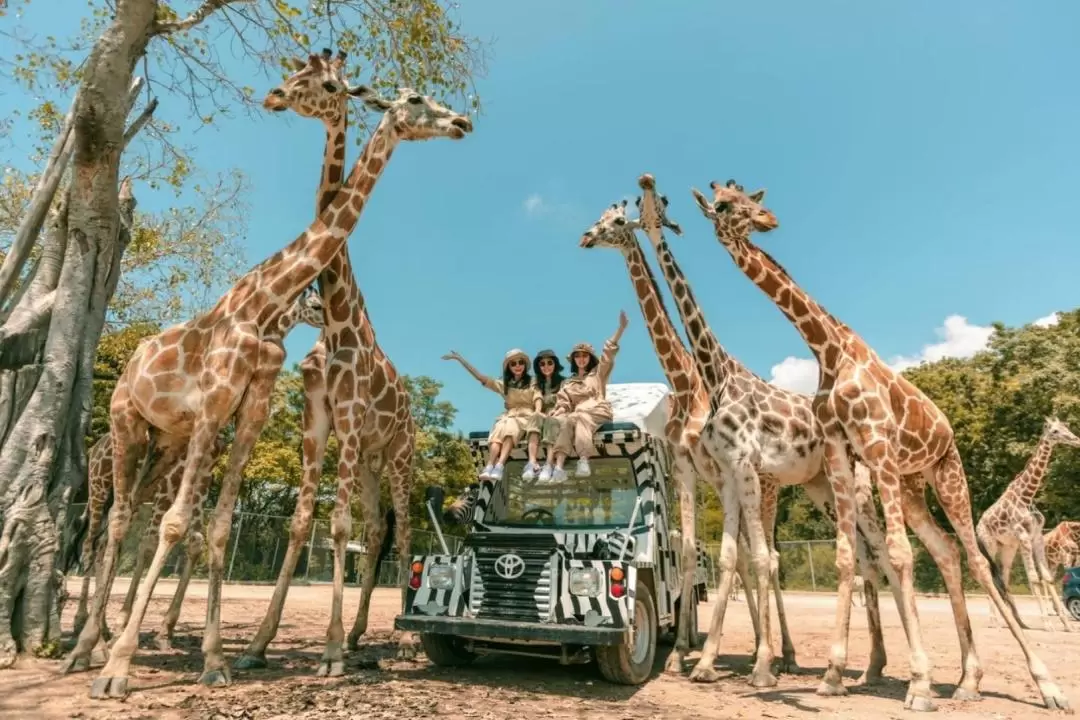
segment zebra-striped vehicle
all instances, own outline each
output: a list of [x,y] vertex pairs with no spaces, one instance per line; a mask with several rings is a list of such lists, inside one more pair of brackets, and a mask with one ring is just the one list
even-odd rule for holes
[[[395,619],[395,628],[418,632],[429,660],[439,665],[459,666],[471,662],[477,654],[502,653],[549,657],[566,664],[596,661],[603,675],[614,683],[640,685],[651,673],[659,634],[674,630],[680,604],[681,562],[670,524],[678,516],[675,495],[667,486],[670,458],[663,435],[667,388],[660,384],[612,384],[607,391],[616,419],[597,430],[590,477],[544,482],[520,479],[527,453],[524,444],[514,449],[499,482],[483,481],[472,486],[443,515],[443,521],[466,523],[467,533],[461,552],[413,556],[402,614]],[[469,439],[479,470],[487,453],[487,432],[473,432]],[[700,554],[692,603],[705,600],[705,570]],[[429,511],[437,532],[442,491],[429,489]]]

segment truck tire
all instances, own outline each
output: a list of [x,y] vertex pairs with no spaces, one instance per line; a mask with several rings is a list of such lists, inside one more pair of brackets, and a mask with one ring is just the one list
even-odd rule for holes
[[600,671],[604,678],[613,683],[625,685],[640,685],[648,679],[652,672],[657,643],[657,618],[654,599],[648,587],[640,581],[636,584],[634,613],[633,642],[630,646],[624,643],[614,646],[601,646],[596,648],[595,655]]
[[420,638],[423,649],[429,660],[435,665],[447,667],[459,667],[468,665],[476,658],[475,654],[466,649],[464,641],[456,636],[426,633],[421,633]]

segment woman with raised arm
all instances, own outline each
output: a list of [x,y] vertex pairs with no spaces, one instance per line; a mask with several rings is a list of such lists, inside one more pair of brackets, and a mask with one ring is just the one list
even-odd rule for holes
[[[594,453],[594,433],[600,425],[613,419],[612,407],[606,397],[606,387],[613,368],[615,356],[619,349],[619,341],[628,323],[626,312],[620,312],[618,329],[604,344],[602,354],[598,359],[590,343],[580,343],[575,345],[568,356],[572,369],[572,375],[562,383],[552,415],[559,420],[560,430],[554,446],[556,464],[549,478],[559,482],[567,478],[564,466],[567,455],[576,450],[578,460],[575,477],[588,477],[591,473],[588,460]],[[542,471],[540,481],[547,480]]]
[[527,370],[530,358],[521,349],[513,349],[505,354],[502,370],[502,379],[495,379],[481,373],[454,350],[441,358],[445,360],[456,360],[485,387],[504,397],[504,411],[495,421],[489,435],[489,456],[487,464],[479,475],[480,479],[498,480],[502,478],[506,461],[511,451],[525,433],[533,416],[541,410],[542,401],[540,393]]
[[[542,399],[541,410],[533,415],[527,431],[528,441],[528,462],[522,476],[523,480],[533,480],[538,472],[548,478],[552,475],[554,456],[553,446],[558,435],[560,425],[558,419],[551,416],[556,404],[557,395],[564,380],[563,367],[553,350],[545,349],[539,352],[533,362],[535,380]],[[544,470],[540,469],[538,462],[539,451],[544,448],[546,459]]]

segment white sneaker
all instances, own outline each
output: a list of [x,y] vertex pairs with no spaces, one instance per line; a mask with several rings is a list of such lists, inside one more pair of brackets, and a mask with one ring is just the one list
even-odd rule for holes
[[496,464],[492,469],[489,475],[489,479],[496,481],[501,480],[503,476],[504,466],[501,464]]
[[538,478],[538,482],[542,483],[546,483],[552,480],[552,471],[553,469],[551,465],[545,464],[541,470]]
[[565,469],[559,468],[554,468],[552,475],[552,480],[555,482],[562,482],[566,480],[568,476]]
[[582,458],[578,460],[575,472],[575,477],[589,477],[591,474],[591,470],[587,459]]
[[490,479],[493,468],[493,464],[487,464],[479,474],[479,479]]
[[534,463],[527,463],[521,477],[526,481],[530,481],[534,479],[539,468],[538,464]]

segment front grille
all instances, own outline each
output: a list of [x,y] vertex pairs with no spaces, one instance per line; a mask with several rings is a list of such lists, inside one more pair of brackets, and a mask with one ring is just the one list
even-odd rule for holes
[[[470,591],[470,608],[480,618],[539,622],[550,618],[551,588],[552,579],[551,558],[555,548],[554,540],[549,536],[523,535],[493,536],[486,533],[470,535],[467,544],[472,546],[475,554]],[[524,559],[525,569],[522,575],[512,580],[507,580],[494,573],[495,561],[509,551]]]

